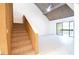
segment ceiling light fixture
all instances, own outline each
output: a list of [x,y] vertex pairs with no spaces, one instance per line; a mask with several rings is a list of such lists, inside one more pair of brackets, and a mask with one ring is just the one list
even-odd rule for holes
[[51,11],[52,7],[53,7],[55,6],[51,3],[49,3],[49,5],[46,11],[49,12]]

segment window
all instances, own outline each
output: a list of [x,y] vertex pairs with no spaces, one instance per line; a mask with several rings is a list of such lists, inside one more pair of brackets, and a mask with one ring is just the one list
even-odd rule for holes
[[72,37],[74,36],[74,22],[72,21],[70,21],[69,24],[70,27],[69,36]]
[[72,21],[68,21],[70,22],[60,22],[56,24],[56,33],[57,35],[61,35],[66,36],[73,37],[74,31],[74,22]]
[[62,29],[63,33],[63,36],[69,36],[69,22],[63,22],[63,31]]
[[56,34],[59,35],[63,35],[62,27],[63,29],[63,23],[57,23],[56,26],[57,30],[56,28]]

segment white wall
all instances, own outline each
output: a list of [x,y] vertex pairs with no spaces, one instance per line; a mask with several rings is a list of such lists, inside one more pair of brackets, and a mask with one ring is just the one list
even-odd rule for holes
[[69,18],[57,19],[59,20],[50,21],[50,30],[49,34],[57,35],[56,34],[56,23],[61,22],[74,21],[74,17],[67,17]]
[[39,35],[43,35],[48,33],[49,32],[50,22],[49,23],[48,18],[44,16],[40,10],[39,10],[35,4],[29,3],[22,3],[24,4],[20,3],[14,3],[13,6],[14,19],[14,23],[22,23],[22,16],[25,15],[28,20],[37,31],[38,31]]
[[74,12],[74,4],[72,3],[67,3],[67,4]]

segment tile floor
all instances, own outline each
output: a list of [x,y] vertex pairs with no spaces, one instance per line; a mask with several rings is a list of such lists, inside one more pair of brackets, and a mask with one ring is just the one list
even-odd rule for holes
[[64,37],[59,37],[55,35],[45,35],[43,36],[39,36],[39,49],[40,53],[38,54],[45,55],[51,55],[49,54],[56,55],[73,55],[74,53],[74,42],[72,41],[74,41],[72,37],[69,37],[69,38],[62,36]]

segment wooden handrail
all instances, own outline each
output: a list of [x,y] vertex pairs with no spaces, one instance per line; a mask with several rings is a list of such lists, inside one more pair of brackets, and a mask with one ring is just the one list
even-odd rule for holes
[[36,33],[32,27],[32,26],[28,21],[24,15],[23,17],[23,22],[27,32],[28,32],[29,38],[30,39],[32,43],[32,47],[36,54],[37,54],[39,50],[38,49],[38,33]]

